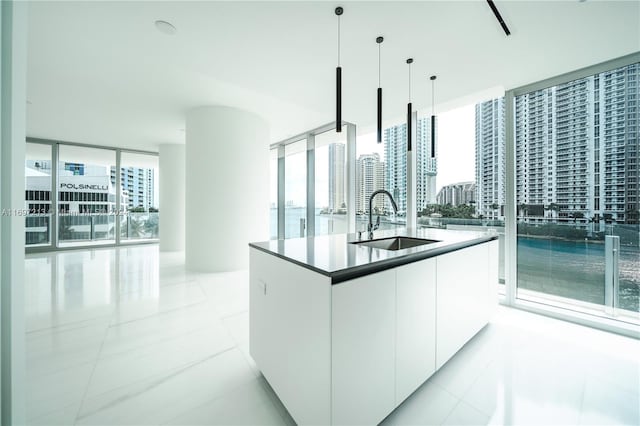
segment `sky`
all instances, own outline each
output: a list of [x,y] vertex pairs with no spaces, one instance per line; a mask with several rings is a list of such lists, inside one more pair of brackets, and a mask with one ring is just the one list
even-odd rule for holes
[[436,184],[436,190],[439,191],[443,186],[454,183],[466,181],[475,181],[475,105],[470,105],[456,109],[438,115],[438,133],[436,150],[438,165]]
[[[438,115],[437,156],[438,166],[436,180],[436,192],[446,185],[461,182],[475,180],[475,104],[452,110]],[[358,135],[356,143],[356,156],[367,153],[377,152],[384,159],[384,143],[377,144],[375,132],[365,135]]]
[[[440,190],[443,186],[454,183],[475,180],[475,106],[474,104],[445,112],[438,115],[437,162],[436,192]],[[293,200],[295,205],[302,206],[306,204],[306,154],[303,150],[306,145],[304,140],[298,153],[287,156],[285,167],[287,171],[285,193],[285,200]],[[315,153],[316,157],[316,208],[328,206],[328,150],[327,145],[317,149]],[[384,159],[384,143],[376,143],[375,132],[357,136],[356,143],[356,157],[366,153],[378,152]],[[277,162],[272,158],[271,183],[271,199],[275,204],[277,197],[276,170]]]

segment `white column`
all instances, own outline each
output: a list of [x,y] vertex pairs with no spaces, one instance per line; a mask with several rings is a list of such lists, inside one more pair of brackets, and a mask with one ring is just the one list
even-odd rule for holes
[[263,241],[269,239],[269,131],[267,123],[255,114],[229,107],[212,106],[192,109],[186,117],[186,235],[185,256],[187,269],[215,272],[247,269],[249,256],[248,243],[252,241]]
[[1,25],[1,83],[0,130],[2,142],[0,146],[0,227],[0,354],[1,402],[0,425],[25,424],[25,357],[24,291],[25,218],[16,212],[24,209],[24,184],[26,120],[27,28],[27,4],[19,1],[3,1],[0,5]]
[[185,145],[173,144],[160,144],[159,149],[159,194],[160,202],[159,207],[160,215],[159,232],[160,244],[159,242],[160,251],[180,251],[185,250]]

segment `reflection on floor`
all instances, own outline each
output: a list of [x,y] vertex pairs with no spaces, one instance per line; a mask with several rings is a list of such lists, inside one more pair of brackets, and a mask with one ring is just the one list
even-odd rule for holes
[[[182,424],[294,424],[248,355],[248,276],[247,272],[208,274],[186,272],[182,254],[160,254],[156,245],[29,255],[26,261],[27,374],[28,378],[27,412],[29,424],[53,425]],[[532,424],[541,425],[596,424],[640,424],[640,342],[634,340],[502,307],[491,324],[462,349],[460,353],[385,420],[385,424]]]

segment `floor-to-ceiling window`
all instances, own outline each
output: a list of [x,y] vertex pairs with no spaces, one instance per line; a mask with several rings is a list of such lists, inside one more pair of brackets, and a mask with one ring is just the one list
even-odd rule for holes
[[278,157],[278,149],[271,149],[269,162],[270,166],[270,239],[277,239],[278,233]]
[[[137,241],[147,239],[157,239],[159,230],[158,167],[158,156],[126,152],[122,152],[120,163],[120,185],[121,189],[120,222],[120,233],[122,241]],[[111,182],[117,185],[115,166],[111,171]]]
[[52,236],[51,228],[52,224],[52,197],[56,194],[52,194],[52,146],[48,144],[26,143],[25,153],[25,245],[33,247],[50,245]]
[[515,189],[517,224],[517,298],[553,305],[632,322],[638,322],[640,283],[640,232],[638,217],[640,207],[639,164],[639,132],[640,64],[632,63],[517,94],[514,109],[515,159]]
[[346,132],[337,133],[333,129],[314,136],[315,185],[314,189],[315,201],[315,235],[346,233],[348,228],[347,187],[347,137]]
[[335,132],[335,124],[328,124],[272,145],[270,156],[271,178],[271,238],[291,238],[338,233],[344,233],[353,228],[354,218],[352,183],[353,169],[350,169],[350,157],[355,151],[355,125],[344,122],[342,132]]
[[[156,241],[159,233],[158,190],[158,154],[116,148],[98,147],[80,144],[28,138],[25,153],[25,244],[28,250],[44,250],[94,245],[114,244],[125,242]],[[120,166],[120,173],[115,172]]]
[[[504,252],[505,230],[504,226],[505,204],[505,143],[504,98],[495,98],[437,114],[435,133],[431,131],[431,121],[429,117],[419,118],[417,128],[417,145],[416,192],[417,226],[458,230],[485,231],[489,229],[499,235],[499,284],[505,285],[505,260]],[[433,153],[431,140],[434,133],[436,137],[435,151]]]
[[[505,303],[525,307],[532,302],[542,309],[566,308],[560,316],[575,317],[574,312],[596,314],[584,321],[598,325],[603,317],[630,323],[638,323],[640,284],[640,191],[638,169],[639,98],[640,70],[636,55],[635,62],[625,58],[594,66],[592,73],[582,70],[506,92],[505,96],[438,114],[436,153],[432,158],[430,119],[419,117],[416,122],[416,179],[414,188],[408,188],[406,144],[406,127],[404,123],[384,129],[382,143],[376,143],[375,134],[359,135],[352,158],[345,154],[346,175],[351,165],[352,180],[347,179],[345,192],[353,192],[355,226],[348,230],[366,231],[370,195],[377,189],[387,189],[398,203],[399,213],[393,214],[390,204],[383,196],[376,197],[371,208],[374,224],[380,216],[380,230],[406,227],[407,214],[415,214],[418,226],[452,229],[489,230],[498,234],[500,244],[499,273],[500,291],[505,294]],[[292,166],[293,155],[299,156],[298,164],[313,160],[314,167],[306,169],[306,182],[298,181],[298,188],[307,185],[307,194],[312,193],[321,218],[316,223],[315,234],[326,233],[319,224],[326,218],[334,227],[341,209],[336,183],[342,178],[334,165],[343,161],[341,147],[336,147],[335,132],[317,132],[313,144],[307,135],[296,142],[300,146],[296,155],[292,147],[286,150],[285,169]],[[305,211],[288,224],[286,237],[305,236],[304,218],[310,215]],[[277,200],[278,188],[273,189],[276,201],[291,209],[294,205],[290,180],[283,180],[288,198]],[[416,193],[416,212],[405,211],[411,189]]]
[[307,140],[303,139],[285,146],[285,238],[300,237],[304,237],[306,233],[307,197]]
[[112,150],[69,145],[58,145],[58,178],[57,191],[58,209],[57,213],[58,221],[58,246],[65,247],[95,243],[115,242],[116,233],[115,216],[111,213],[115,210],[117,190],[111,181],[111,170],[116,166],[116,152]]

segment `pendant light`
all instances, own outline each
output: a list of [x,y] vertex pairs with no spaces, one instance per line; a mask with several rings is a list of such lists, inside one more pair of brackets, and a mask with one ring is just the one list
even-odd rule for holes
[[382,99],[381,76],[381,44],[384,40],[382,36],[376,37],[376,42],[378,45],[378,83],[379,83],[377,91],[377,143],[382,143]]
[[412,114],[411,91],[411,65],[413,62],[413,58],[409,58],[405,61],[409,66],[409,102],[407,106],[407,151],[412,151],[412,147],[411,143],[412,139]]
[[435,110],[435,84],[436,76],[432,75],[430,78],[432,85],[432,104],[431,127],[431,158],[435,158],[435,139],[436,135],[435,126],[436,119]]
[[343,13],[343,7],[335,7],[335,13],[337,16],[337,58],[336,79],[336,132],[341,132],[342,130],[341,103],[342,99],[341,82],[341,76],[340,55],[340,17]]

